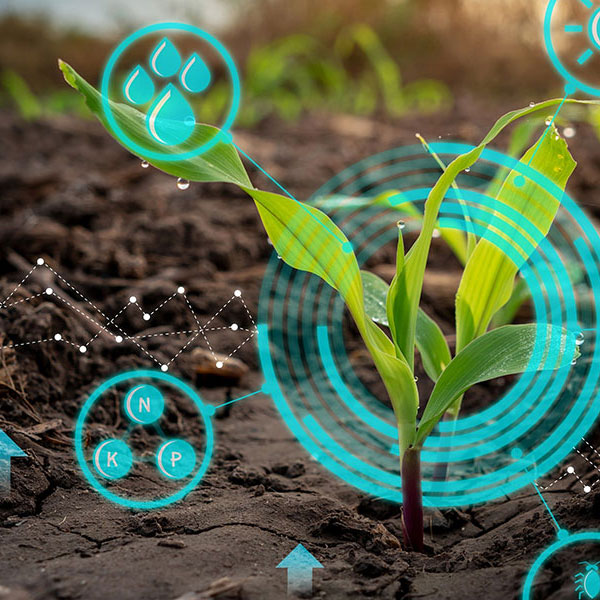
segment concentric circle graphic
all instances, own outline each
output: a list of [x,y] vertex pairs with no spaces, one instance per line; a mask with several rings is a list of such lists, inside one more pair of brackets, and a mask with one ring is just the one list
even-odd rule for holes
[[[537,363],[515,380],[511,388],[490,405],[474,413],[462,415],[452,430],[443,421],[427,440],[422,454],[424,502],[430,506],[447,507],[485,502],[516,491],[559,464],[594,423],[600,411],[597,394],[600,365],[596,342],[600,307],[599,238],[591,223],[572,199],[537,171],[499,152],[487,149],[472,170],[458,177],[458,190],[450,189],[441,205],[438,233],[451,247],[467,229],[496,245],[518,266],[530,299],[533,321],[538,322],[538,361],[543,353],[549,323],[585,337],[578,362],[552,370],[536,370]],[[402,502],[395,420],[392,409],[368,390],[368,381],[378,377],[373,366],[359,372],[355,369],[357,348],[348,348],[343,302],[336,292],[313,275],[291,269],[273,255],[264,278],[259,309],[259,353],[270,394],[285,422],[303,446],[328,470],[356,488],[385,499]],[[314,194],[311,202],[329,214],[351,241],[362,269],[372,256],[396,245],[398,219],[405,221],[403,233],[407,241],[419,231],[423,204],[439,175],[439,166],[419,145],[391,150],[364,160],[341,173]],[[487,194],[497,172],[506,175],[510,170],[542,187],[561,203],[556,222],[547,238],[517,212]],[[439,141],[430,148],[447,163],[473,146]],[[447,461],[450,475],[446,483],[433,479],[434,465]]]

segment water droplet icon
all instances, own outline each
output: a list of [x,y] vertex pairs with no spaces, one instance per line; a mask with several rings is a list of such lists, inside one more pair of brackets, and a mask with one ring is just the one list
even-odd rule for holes
[[135,104],[143,104],[150,101],[154,95],[155,89],[154,82],[147,72],[138,64],[130,73],[127,77],[123,85],[123,93],[128,102]]
[[187,61],[182,69],[180,76],[180,80],[182,85],[188,92],[195,93],[201,92],[207,88],[211,79],[211,74],[205,62],[194,52]]
[[171,77],[178,71],[181,64],[181,58],[179,52],[170,40],[165,37],[158,44],[153,51],[150,57],[150,64],[153,71],[158,75],[162,77]]
[[178,145],[188,139],[195,127],[195,121],[193,111],[190,105],[174,84],[169,83],[159,95],[151,107],[146,117],[147,128],[152,138],[164,145]]

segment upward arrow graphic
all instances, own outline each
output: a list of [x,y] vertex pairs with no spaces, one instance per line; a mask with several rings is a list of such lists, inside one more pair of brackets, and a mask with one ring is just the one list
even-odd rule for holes
[[307,595],[312,594],[312,570],[316,568],[323,568],[323,566],[302,544],[298,544],[279,564],[276,568],[284,568],[288,570],[288,582],[287,591],[288,595],[295,594]]
[[10,474],[11,470],[11,458],[16,457],[26,457],[27,455],[18,445],[1,430],[0,431],[0,496],[2,496],[10,494],[11,486]]

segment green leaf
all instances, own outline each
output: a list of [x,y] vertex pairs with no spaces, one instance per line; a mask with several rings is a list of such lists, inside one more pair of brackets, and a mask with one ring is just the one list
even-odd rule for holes
[[569,365],[573,359],[579,356],[574,335],[561,328],[549,325],[526,324],[528,325],[507,325],[486,333],[469,344],[451,361],[438,380],[428,402],[420,422],[417,437],[417,444],[422,444],[442,416],[459,397],[475,384],[496,378],[527,371],[552,370]]
[[[226,182],[244,186],[252,186],[235,147],[232,143],[219,142],[207,151],[197,156],[182,160],[159,160],[140,156],[159,169],[171,175],[189,180],[204,182]],[[152,151],[174,154],[189,151],[208,141],[220,131],[215,127],[198,123],[191,137],[183,144],[174,147],[162,145],[152,139],[147,133],[145,125],[145,115],[131,106],[109,101],[112,113],[118,125],[132,141]],[[59,66],[67,83],[83,95],[88,107],[113,137],[122,145],[131,151],[119,138],[111,128],[104,114],[101,94],[75,71],[69,64],[59,60]]]
[[[520,262],[515,263],[500,247],[485,239],[481,239],[466,266],[456,297],[457,352],[487,330],[492,317],[509,299],[513,290],[515,277],[520,267],[548,233],[560,204],[560,200],[540,186],[527,178],[521,188],[514,184],[519,172],[513,170],[507,177],[497,197],[499,202],[513,209],[520,216],[518,221],[512,220],[512,226],[521,231],[529,244],[529,252],[517,242],[511,242],[509,234],[504,234],[491,223],[489,230],[495,230],[520,253]],[[576,165],[570,154],[566,143],[555,130],[549,132],[525,154],[521,162],[531,166],[563,190]],[[502,210],[493,214],[497,224],[503,220]],[[531,234],[526,231],[525,225],[532,225],[534,230]]]
[[[422,359],[424,368],[428,376],[435,382],[451,360],[451,356],[449,348],[443,333],[437,324],[423,310],[419,308],[417,320],[416,337],[416,344]],[[389,327],[386,305],[386,299],[389,287],[385,281],[373,273],[366,271],[360,271],[363,283],[366,314],[376,323]]]
[[394,408],[400,431],[400,444],[403,449],[414,441],[415,428],[418,405],[418,393],[412,373],[405,360],[396,356],[394,345],[381,329],[369,319],[365,311],[362,280],[355,254],[347,249],[349,242],[343,233],[328,216],[316,208],[281,195],[249,188],[243,188],[255,201],[264,226],[271,241],[277,252],[287,264],[294,268],[316,274],[340,293],[348,308],[383,380]]

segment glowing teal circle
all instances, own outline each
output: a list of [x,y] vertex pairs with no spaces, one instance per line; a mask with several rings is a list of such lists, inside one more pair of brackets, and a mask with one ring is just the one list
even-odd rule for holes
[[164,398],[161,392],[156,387],[146,384],[132,387],[125,395],[123,402],[123,408],[126,415],[133,424],[148,425],[157,421],[162,417],[164,409]]
[[570,71],[563,65],[558,56],[554,47],[551,28],[552,16],[558,0],[550,0],[547,7],[544,19],[544,38],[546,50],[553,65],[558,72],[568,83],[569,88],[564,88],[567,94],[573,93],[578,89],[593,96],[600,96],[600,89],[589,85],[581,81],[570,73]]
[[[93,391],[84,404],[78,417],[76,424],[74,440],[76,457],[85,478],[92,487],[106,499],[126,508],[137,509],[154,509],[164,507],[184,498],[199,484],[208,469],[214,448],[214,436],[212,424],[205,406],[196,391],[183,381],[167,373],[149,370],[133,370],[114,376],[106,381]],[[188,397],[196,407],[203,420],[206,439],[203,459],[198,470],[192,479],[181,489],[167,497],[154,500],[135,500],[117,495],[105,487],[96,477],[89,467],[85,457],[84,448],[83,433],[86,419],[95,402],[110,388],[122,382],[142,378],[165,382],[176,388]]]
[[[284,329],[290,355],[298,351],[300,342],[295,331],[295,322],[290,321],[293,310],[288,312],[288,321],[271,330],[268,324],[270,304],[293,294],[292,280],[302,277],[299,272],[289,274],[291,288],[287,291],[283,276],[278,278],[276,287],[271,290],[271,278],[276,274],[271,267],[264,278],[260,305],[259,348],[261,364],[276,405],[290,429],[313,456],[332,472],[351,485],[372,494],[395,501],[401,501],[401,477],[393,473],[385,472],[361,459],[360,448],[369,441],[365,437],[349,449],[328,438],[327,422],[319,422],[309,414],[302,423],[296,416],[282,390],[269,348],[269,339],[280,345]],[[568,418],[538,450],[524,457],[520,447],[509,454],[517,462],[473,480],[444,482],[423,481],[426,504],[438,506],[456,506],[487,501],[519,489],[560,462],[591,426],[600,409],[598,402],[587,405],[598,379],[597,356],[595,352],[592,369],[569,415],[579,425],[571,432]],[[595,316],[600,310],[598,299],[600,279],[592,253],[600,247],[600,239],[584,214],[568,196],[532,168],[500,153],[487,149],[481,158],[496,164],[515,169],[557,197],[580,226],[591,245],[589,251],[582,238],[574,243],[586,267],[595,295]],[[576,313],[568,276],[559,259],[552,271],[540,260],[539,275],[552,299],[564,294],[567,304],[567,328],[576,326]],[[378,412],[372,413],[355,398],[338,375],[338,382],[330,380],[330,384],[343,398],[341,406],[352,411],[371,430],[390,427],[390,438],[395,435],[394,428],[387,425]],[[374,196],[381,190],[373,186],[380,178],[385,181],[393,170],[386,164],[394,158],[393,151],[388,151],[358,163],[367,174],[369,187]],[[550,301],[551,319],[546,319],[539,284],[532,286],[535,281],[528,277],[538,319],[556,324],[555,305]],[[329,318],[325,310],[327,303],[319,301],[316,318],[319,342],[328,339]],[[316,407],[315,397],[320,385],[301,375],[296,381],[307,401]],[[432,143],[432,151],[438,154],[463,154],[473,148],[464,144]],[[448,205],[443,227],[465,228],[457,207]],[[331,181],[351,181],[343,193],[352,193],[353,180],[358,190],[360,186],[355,165]],[[299,307],[301,318],[313,323],[312,303],[304,300]],[[471,451],[471,455],[485,447],[486,442],[472,433],[465,440],[479,444]],[[501,445],[510,449],[519,435],[506,435]],[[333,184],[323,186],[316,195],[328,196],[337,186]],[[558,377],[547,392],[550,396],[560,390],[562,383]],[[471,423],[465,429],[476,426],[478,414],[464,418]],[[340,332],[341,314],[336,314],[332,326]],[[304,334],[300,343],[313,344],[310,335]],[[556,253],[549,242],[542,242],[544,250]],[[411,192],[418,194],[421,190],[402,191],[402,198],[408,198]],[[519,427],[527,429],[536,420],[531,418]],[[290,375],[294,379],[293,359],[288,359]],[[353,238],[352,244],[359,248],[364,239]],[[497,449],[499,443],[488,442],[489,450]],[[336,405],[331,405],[329,410],[336,416]],[[378,234],[361,233],[365,239]],[[435,492],[446,493],[444,497],[431,495]],[[527,223],[518,223],[527,232]],[[326,287],[324,297],[333,292]],[[322,361],[327,358],[319,347]],[[534,471],[532,467],[539,458],[540,462]],[[331,345],[339,345],[337,336]],[[388,189],[395,186],[387,180]],[[282,374],[286,368],[279,362]],[[537,393],[547,393],[538,387]],[[377,230],[374,225],[365,229]],[[535,399],[535,390],[529,396]],[[527,381],[523,376],[518,382]],[[468,452],[461,458],[469,458]]]
[[537,557],[528,573],[523,589],[522,596],[522,600],[531,600],[535,578],[538,572],[543,566],[546,561],[556,552],[567,546],[582,542],[596,542],[600,543],[600,532],[592,531],[586,531],[573,534],[570,534],[564,530],[560,530],[559,535],[559,539],[547,548]]
[[128,474],[133,464],[133,456],[130,449],[125,442],[119,439],[102,440],[98,445],[93,454],[93,460],[95,468],[101,477],[112,480],[120,479]]
[[[228,51],[219,40],[204,30],[189,24],[173,22],[165,22],[144,27],[131,34],[120,43],[111,55],[104,69],[101,81],[101,96],[103,112],[115,136],[131,151],[144,158],[166,161],[182,161],[197,156],[206,152],[221,141],[226,142],[228,133],[234,123],[240,105],[241,93],[241,87],[239,75],[234,61]],[[129,46],[143,37],[162,30],[175,30],[187,32],[195,35],[207,42],[220,54],[228,69],[232,87],[232,99],[230,108],[223,124],[216,134],[209,140],[195,149],[177,154],[159,152],[148,149],[131,139],[118,124],[110,108],[109,90],[112,73],[117,61]]]

